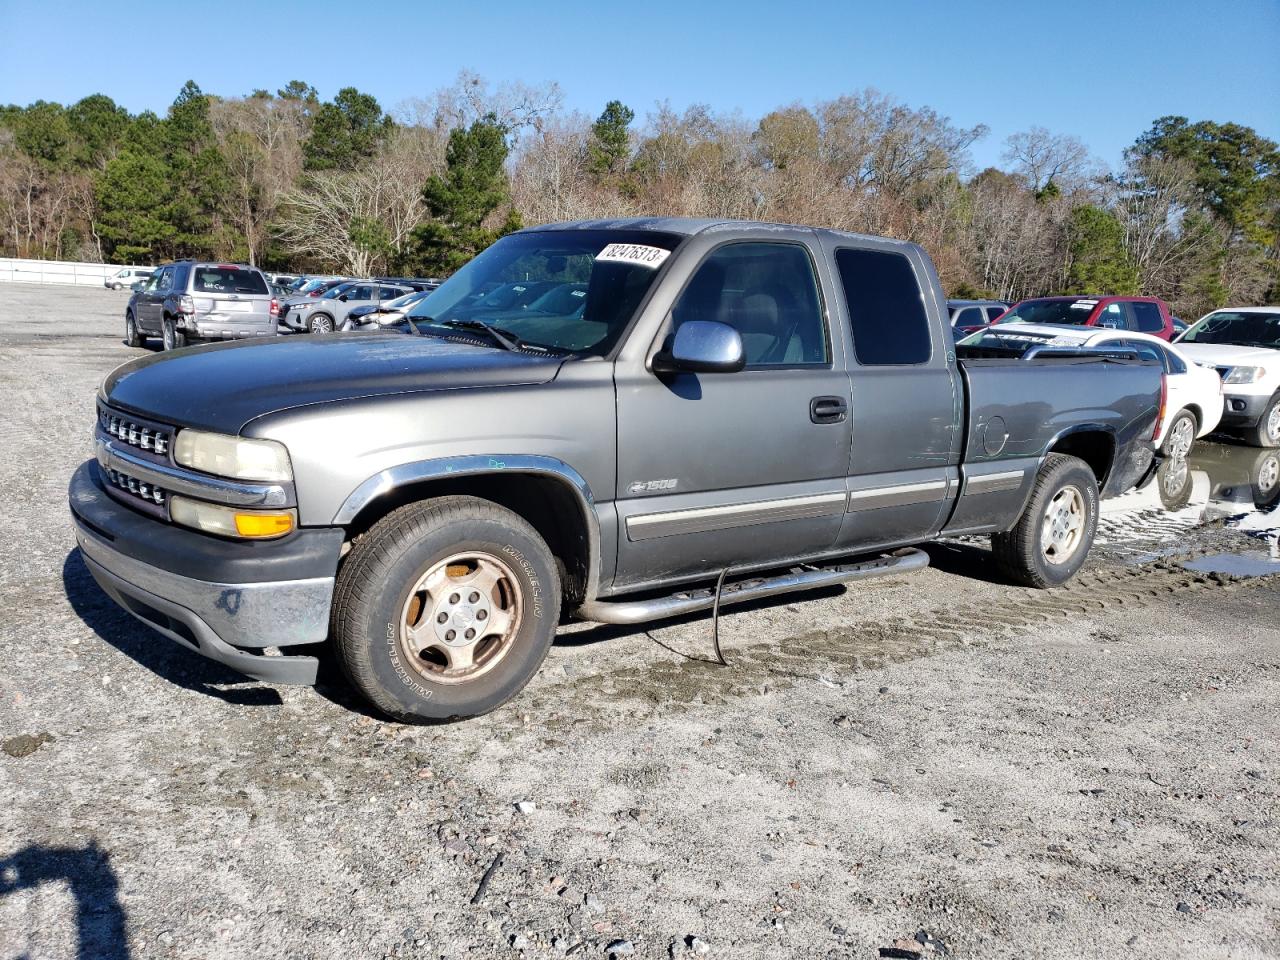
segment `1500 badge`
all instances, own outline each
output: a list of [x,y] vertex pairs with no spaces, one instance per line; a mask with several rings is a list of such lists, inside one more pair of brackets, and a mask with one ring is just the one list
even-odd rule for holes
[[636,481],[630,484],[627,489],[630,494],[635,495],[646,493],[674,490],[678,484],[677,478],[645,481]]

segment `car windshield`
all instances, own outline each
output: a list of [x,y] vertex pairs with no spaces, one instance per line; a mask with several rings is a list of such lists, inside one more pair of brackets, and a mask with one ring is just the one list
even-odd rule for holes
[[1217,311],[1208,315],[1190,329],[1178,341],[1182,343],[1199,343],[1267,347],[1271,348],[1280,347],[1280,313],[1252,311]]
[[334,299],[354,286],[355,282],[346,282],[337,284],[320,295],[320,299]]
[[262,275],[256,270],[224,265],[218,266],[203,266],[196,268],[193,291],[204,293],[225,293],[265,295],[269,293],[266,283]]
[[999,324],[1013,323],[1035,323],[1077,325],[1085,322],[1098,304],[1098,299],[1077,298],[1073,299],[1051,299],[1029,300],[1017,305],[997,320]]
[[597,356],[607,354],[618,341],[672,249],[683,239],[678,235],[649,231],[617,230],[553,230],[515,234],[503,238],[476,257],[406,314],[424,334],[446,335],[463,324],[481,322],[530,347]]
[[388,301],[383,302],[382,309],[387,310],[402,310],[414,304],[429,295],[429,291],[412,291]]

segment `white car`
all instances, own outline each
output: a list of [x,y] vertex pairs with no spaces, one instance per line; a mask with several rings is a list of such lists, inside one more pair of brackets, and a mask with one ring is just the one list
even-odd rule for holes
[[1223,380],[1224,400],[1223,427],[1239,432],[1248,442],[1260,447],[1280,447],[1280,306],[1229,308],[1216,310],[1204,316],[1178,338],[1176,347],[1198,363],[1216,368]]
[[111,276],[104,278],[104,286],[109,289],[120,290],[127,286],[131,286],[136,282],[140,280],[144,281],[152,276],[153,270],[149,268],[126,267],[119,270]]
[[1003,337],[1021,341],[1041,341],[1048,347],[1091,347],[1110,346],[1133,349],[1143,356],[1160,361],[1166,373],[1167,393],[1163,418],[1156,436],[1161,442],[1161,451],[1167,458],[1184,459],[1189,453],[1195,440],[1215,430],[1223,416],[1223,385],[1216,369],[1198,363],[1180,348],[1155,336],[1123,329],[1014,322],[1001,324],[973,336]]

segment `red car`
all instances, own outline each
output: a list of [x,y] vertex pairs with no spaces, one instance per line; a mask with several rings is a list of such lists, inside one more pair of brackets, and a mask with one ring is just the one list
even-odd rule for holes
[[1173,338],[1175,331],[1169,306],[1160,298],[1127,296],[1061,296],[1030,299],[1019,302],[994,320],[999,324],[1017,322],[1082,326],[1100,326],[1142,332],[1168,340]]

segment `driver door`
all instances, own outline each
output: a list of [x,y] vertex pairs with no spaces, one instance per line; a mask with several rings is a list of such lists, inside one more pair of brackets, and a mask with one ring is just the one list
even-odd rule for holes
[[674,580],[713,576],[724,567],[758,565],[822,552],[835,542],[845,507],[845,480],[851,441],[849,376],[835,358],[813,252],[805,242],[732,241],[711,250],[697,267],[671,310],[666,331],[690,320],[712,320],[735,327],[743,342],[747,366],[739,372],[655,374],[648,370],[617,378],[618,438],[618,559],[614,586],[627,590]]

